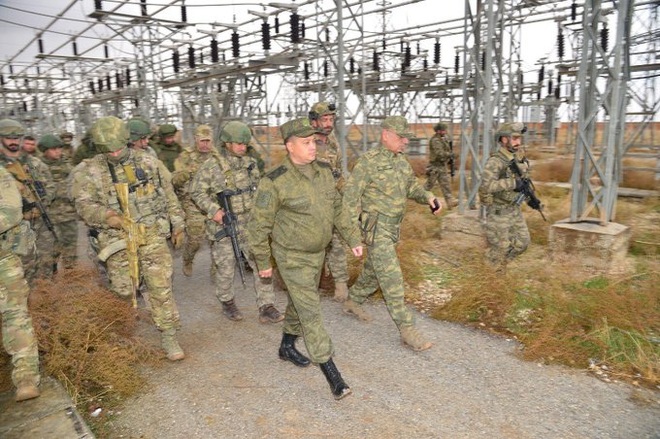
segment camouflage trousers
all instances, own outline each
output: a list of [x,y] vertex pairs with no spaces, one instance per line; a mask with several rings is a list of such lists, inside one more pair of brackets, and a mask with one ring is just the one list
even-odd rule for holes
[[335,283],[347,283],[349,279],[347,266],[346,245],[336,229],[333,232],[332,240],[330,246],[327,248],[325,260]]
[[320,278],[325,252],[315,253],[298,252],[290,250],[286,250],[273,245],[272,249],[279,273],[286,285],[288,298],[283,328],[284,333],[303,337],[306,348],[312,362],[319,364],[327,362],[334,353],[332,342],[324,326],[321,313],[320,296],[317,288]]
[[28,382],[38,386],[40,380],[39,369],[39,360],[37,344],[33,329],[31,318],[28,311],[28,302],[29,288],[24,276],[24,272],[19,257],[11,253],[0,253],[0,312],[2,316],[2,342],[5,350],[12,358],[12,381],[16,387],[20,383]]
[[[172,329],[178,327],[179,321],[179,313],[173,296],[172,285],[173,262],[170,250],[164,237],[159,234],[158,226],[147,228],[145,240],[146,244],[138,247],[139,272],[149,292],[148,296],[151,307],[152,318],[158,329],[163,330]],[[130,300],[132,296],[132,285],[129,273],[129,264],[126,251],[122,250],[109,257],[106,262],[106,266],[110,290],[119,297],[125,300]]]
[[[216,296],[221,302],[225,302],[234,299],[235,294],[233,285],[237,262],[234,255],[230,238],[226,237],[218,241],[211,241],[211,249],[212,263],[216,266],[215,275]],[[257,307],[259,308],[265,305],[273,304],[275,298],[273,284],[270,279],[263,279],[258,276],[258,271],[255,261],[249,255],[247,243],[243,235],[239,235],[239,244],[252,270],[252,274],[245,272],[246,276],[251,275],[254,279],[254,288],[256,296]]]
[[58,242],[55,243],[53,259],[55,264],[61,258],[62,265],[66,269],[70,269],[75,266],[77,259],[78,229],[78,222],[75,220],[71,220],[55,224],[55,228],[58,238]]
[[380,223],[380,217],[372,243],[367,246],[367,256],[361,273],[353,286],[349,289],[349,298],[355,302],[361,304],[380,287],[390,316],[399,328],[414,325],[414,319],[412,314],[405,304],[403,277],[395,247],[398,241],[400,225]]
[[453,196],[451,190],[450,172],[447,168],[447,165],[429,165],[428,178],[424,186],[426,190],[430,191],[437,181],[440,187],[447,205],[451,205],[451,201],[453,200]]
[[186,210],[185,229],[186,235],[186,239],[183,251],[183,263],[192,263],[193,259],[200,248],[202,243],[205,238],[205,225],[206,217],[198,210]]
[[53,272],[53,267],[55,260],[53,254],[53,250],[55,247],[55,239],[51,231],[49,231],[41,218],[31,220],[31,224],[36,236],[36,251],[20,258],[24,269],[25,277],[29,285],[32,285],[36,279],[48,279],[52,278]]
[[530,235],[525,221],[522,214],[520,207],[515,205],[500,205],[495,204],[487,206],[485,220],[483,224],[488,246],[486,254],[486,258],[489,263],[498,266],[503,264],[521,254],[526,250],[530,242]]

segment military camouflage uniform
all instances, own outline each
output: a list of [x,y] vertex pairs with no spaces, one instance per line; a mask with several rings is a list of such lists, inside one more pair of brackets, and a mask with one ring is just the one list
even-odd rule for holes
[[421,204],[426,204],[433,194],[425,190],[417,181],[409,163],[404,154],[395,154],[381,145],[362,155],[358,160],[344,190],[344,209],[351,213],[353,222],[361,226],[363,241],[367,247],[367,256],[363,269],[356,282],[349,290],[349,299],[361,305],[379,286],[383,294],[389,313],[399,329],[414,325],[413,316],[405,304],[403,278],[395,247],[399,240],[400,226],[404,216],[407,198],[412,199]]
[[53,253],[53,261],[55,265],[61,255],[62,263],[65,268],[69,269],[74,267],[77,259],[78,228],[77,215],[72,200],[69,199],[68,190],[68,177],[73,168],[70,158],[63,156],[58,160],[51,160],[45,157],[41,159],[48,167],[52,176],[55,187],[54,199],[48,210],[49,216],[55,227],[58,238]]
[[427,173],[428,178],[424,186],[426,190],[431,191],[436,181],[439,183],[441,189],[447,205],[451,207],[454,203],[450,183],[450,171],[449,164],[454,155],[451,146],[449,137],[438,133],[433,136],[429,143],[429,161]]
[[240,193],[230,198],[232,210],[237,219],[240,247],[253,271],[257,306],[261,308],[274,303],[274,294],[272,282],[268,282],[258,277],[255,263],[249,252],[245,230],[253,203],[254,194],[260,175],[256,161],[247,155],[241,157],[230,154],[222,145],[222,152],[204,163],[195,175],[191,184],[191,197],[206,216],[206,233],[210,243],[213,263],[216,267],[215,282],[217,298],[224,303],[234,300],[233,280],[237,261],[234,256],[230,237],[215,240],[215,234],[224,227],[211,219],[221,207],[215,194],[224,190],[238,191]]
[[191,195],[191,190],[192,180],[202,165],[208,160],[212,158],[218,159],[219,152],[214,148],[210,152],[206,153],[200,152],[195,146],[184,150],[175,162],[175,170],[172,176],[173,185],[178,196],[185,214],[186,234],[186,241],[183,251],[183,262],[192,264],[194,258],[199,249],[204,238],[205,228],[206,216],[194,202]]
[[[271,267],[271,251],[280,273],[287,287],[289,300],[286,310],[283,333],[304,336],[305,345],[312,361],[316,363],[326,363],[333,354],[332,342],[324,327],[320,310],[320,298],[317,290],[326,248],[332,238],[333,225],[337,228],[351,248],[359,246],[359,237],[357,229],[352,229],[348,221],[348,216],[342,213],[341,197],[336,189],[335,180],[328,165],[316,162],[303,166],[295,166],[288,157],[282,165],[269,173],[261,181],[257,190],[256,199],[248,227],[248,240],[259,270],[266,270]],[[269,237],[272,242],[269,246]]]
[[158,140],[151,145],[156,152],[158,157],[165,165],[170,172],[172,172],[175,170],[174,163],[176,159],[181,153],[183,149],[181,145],[175,141],[170,144],[165,144],[161,136]]
[[94,144],[88,131],[83,138],[81,143],[75,151],[73,155],[72,162],[73,166],[77,165],[85,159],[91,158],[102,152],[94,145]]
[[53,251],[55,244],[54,235],[48,229],[42,218],[40,210],[33,204],[38,198],[29,187],[31,181],[35,188],[43,188],[40,198],[43,206],[48,210],[56,192],[52,177],[48,167],[39,159],[22,153],[16,160],[0,153],[0,161],[4,166],[15,178],[24,203],[24,217],[29,223],[36,236],[36,251],[21,256],[25,277],[30,285],[38,278],[46,279],[52,277],[54,264]]
[[[105,220],[108,209],[122,215],[110,168],[114,170],[118,182],[127,183],[135,188],[129,195],[130,214],[138,223],[144,226],[145,245],[138,246],[139,270],[148,289],[153,321],[159,329],[165,331],[178,327],[179,315],[172,292],[172,257],[166,239],[172,230],[182,229],[184,225],[183,213],[173,190],[170,174],[160,161],[145,153],[126,148],[124,157],[118,161],[101,154],[84,161],[73,170],[71,190],[77,212],[87,225],[98,232],[98,243],[102,250],[124,239],[124,232],[110,227]],[[106,262],[111,291],[121,298],[128,300],[133,295],[126,251],[120,250],[108,257]],[[141,175],[140,182],[136,179]]]
[[503,264],[521,254],[526,250],[530,242],[530,234],[522,214],[520,205],[513,203],[520,193],[515,192],[516,182],[513,171],[508,167],[514,157],[524,177],[528,177],[529,166],[527,160],[522,157],[522,153],[513,154],[504,147],[500,147],[486,162],[482,176],[482,180],[479,190],[480,202],[485,208],[484,228],[488,245],[486,256],[490,263],[497,266]]
[[2,342],[5,350],[12,358],[12,381],[17,388],[23,384],[38,386],[40,379],[37,343],[28,309],[29,288],[24,277],[24,273],[19,256],[27,253],[34,244],[34,234],[27,221],[22,219],[22,198],[15,181],[9,173],[0,164],[0,313],[2,317]]

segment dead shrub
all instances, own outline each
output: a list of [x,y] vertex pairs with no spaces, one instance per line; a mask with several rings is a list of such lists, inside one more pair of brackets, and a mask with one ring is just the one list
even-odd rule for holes
[[531,174],[534,181],[565,182],[569,181],[572,173],[573,161],[564,159],[558,158],[553,160],[534,164],[531,168]]
[[624,170],[623,175],[623,179],[620,186],[628,188],[632,188],[650,190],[658,190],[658,182],[655,177],[655,172],[651,171],[631,170]]

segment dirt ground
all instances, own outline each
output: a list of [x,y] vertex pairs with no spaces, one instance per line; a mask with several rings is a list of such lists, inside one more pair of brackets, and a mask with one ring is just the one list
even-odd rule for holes
[[[196,259],[193,278],[182,276],[179,257],[175,265],[174,288],[182,319],[180,341],[187,359],[147,371],[147,391],[126,403],[120,412],[109,414],[110,437],[135,438],[302,438],[331,437],[384,438],[650,438],[660,438],[660,408],[657,395],[620,383],[605,383],[582,371],[525,362],[514,356],[519,347],[517,342],[416,314],[420,328],[435,343],[431,350],[416,354],[403,347],[382,300],[369,302],[366,307],[374,317],[374,322],[362,323],[342,313],[340,305],[325,297],[322,303],[325,322],[335,344],[335,362],[354,393],[341,401],[335,401],[320,370],[315,366],[302,369],[278,359],[277,350],[281,337],[281,324],[259,324],[252,286],[237,291],[237,301],[246,318],[241,322],[231,322],[223,316],[210,279],[208,249],[203,249]],[[156,329],[144,323],[144,335],[158,345]],[[286,301],[286,292],[277,291],[277,306],[283,311]],[[304,345],[300,339],[297,347],[304,352]]]

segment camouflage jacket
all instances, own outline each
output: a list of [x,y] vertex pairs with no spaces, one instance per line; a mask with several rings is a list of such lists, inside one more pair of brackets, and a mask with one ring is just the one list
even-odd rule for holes
[[480,204],[485,205],[496,204],[503,205],[512,204],[515,199],[518,195],[514,190],[516,184],[514,174],[509,165],[511,161],[515,158],[524,178],[529,176],[529,168],[527,159],[521,154],[513,154],[503,147],[499,147],[497,151],[489,157],[485,165],[479,190]]
[[425,189],[419,184],[407,159],[404,154],[395,154],[381,145],[363,154],[358,160],[344,188],[344,208],[350,213],[353,224],[358,224],[358,219],[361,212],[376,213],[402,221],[405,211],[407,199],[412,199],[421,204],[426,204],[433,194]]
[[73,155],[72,164],[75,166],[82,162],[85,159],[91,158],[102,152],[97,149],[90,136],[86,135],[83,139],[81,143],[76,149]]
[[73,168],[70,158],[63,158],[56,160],[50,160],[44,157],[42,160],[48,167],[51,173],[55,188],[53,200],[49,208],[49,215],[52,222],[57,224],[63,222],[76,220],[77,216],[73,202],[69,197],[68,190],[68,178]]
[[334,132],[331,132],[325,143],[317,139],[316,141],[317,147],[317,155],[316,160],[319,162],[325,163],[329,165],[334,176],[338,180],[342,175],[342,159],[341,150]]
[[430,139],[429,146],[429,164],[439,166],[446,166],[449,162],[453,155],[450,142],[449,137],[445,135],[436,134]]
[[22,198],[24,218],[32,223],[35,228],[41,217],[41,213],[34,203],[39,199],[44,207],[47,209],[53,200],[55,195],[56,189],[49,168],[39,159],[33,156],[23,154],[15,159],[0,153],[0,162],[4,167],[8,171],[12,174],[17,183],[18,188]]
[[179,143],[175,142],[169,145],[167,145],[159,141],[160,142],[156,142],[152,145],[157,154],[158,158],[162,161],[170,172],[175,171],[174,164],[175,160],[181,153],[183,149]]
[[[74,199],[76,210],[88,227],[104,232],[117,239],[123,238],[123,231],[109,228],[106,222],[106,213],[110,209],[122,216],[122,213],[110,169],[114,170],[118,182],[131,184],[134,189],[129,194],[129,207],[131,216],[139,223],[149,227],[158,226],[162,236],[168,236],[171,229],[184,228],[184,215],[172,186],[170,173],[159,160],[145,153],[128,149],[128,155],[121,163],[111,164],[105,154],[100,154],[90,159],[85,160],[72,170],[70,184],[70,196]],[[143,177],[136,181],[131,181],[131,174]]]
[[0,258],[10,254],[13,246],[14,237],[19,225],[23,219],[22,208],[22,199],[15,180],[9,172],[2,166],[0,166]]
[[335,186],[335,182],[328,164],[315,162],[309,165],[311,178],[301,172],[287,156],[283,164],[270,172],[261,180],[255,198],[255,204],[248,225],[248,242],[260,271],[271,267],[270,258],[271,254],[270,239],[273,247],[277,246],[281,249],[309,253],[323,252],[332,238],[333,226],[337,228],[341,235],[351,248],[361,245],[357,227],[349,222],[349,217],[342,208],[341,197]]
[[253,205],[254,194],[261,175],[255,159],[246,155],[241,157],[229,154],[224,149],[212,159],[205,161],[194,176],[190,185],[190,194],[194,202],[207,217],[206,226],[207,235],[209,239],[214,239],[215,234],[224,227],[211,219],[221,207],[217,198],[216,194],[224,190],[231,190],[239,193],[230,197],[232,212],[237,216],[239,231],[246,225],[248,217]]
[[[188,204],[192,203],[191,192],[191,184],[193,178],[204,163],[208,160],[214,157],[218,160],[219,153],[216,148],[212,148],[210,152],[206,153],[202,153],[195,147],[187,147],[183,151],[175,161],[174,166],[175,170],[172,174],[172,180],[176,193],[183,204]],[[187,207],[184,205],[184,209]]]

